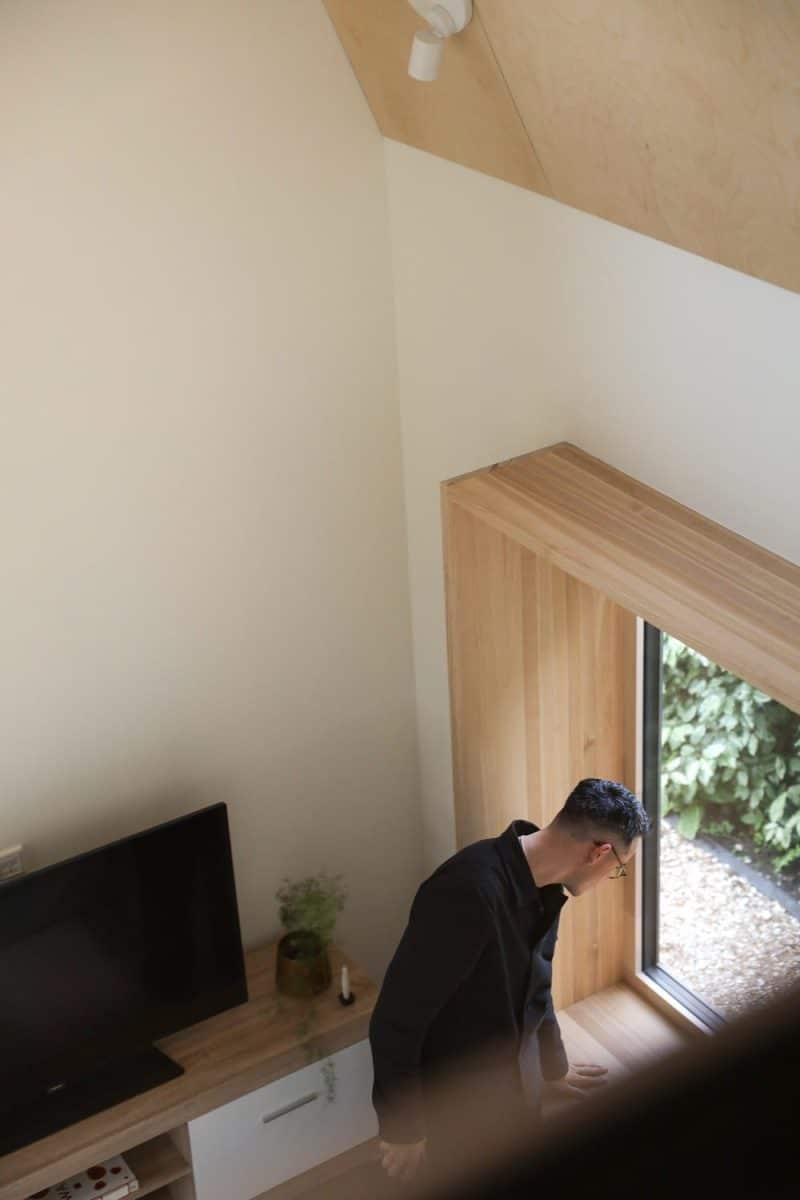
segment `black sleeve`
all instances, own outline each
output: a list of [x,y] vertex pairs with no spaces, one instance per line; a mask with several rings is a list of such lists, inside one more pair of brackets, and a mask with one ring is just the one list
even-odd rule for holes
[[420,1070],[421,1053],[426,1032],[436,1015],[475,966],[487,942],[491,926],[490,910],[474,882],[449,879],[442,875],[423,882],[415,897],[407,926],[386,973],[369,1028],[374,1074],[372,1099],[379,1121],[380,1136],[389,1143],[408,1143],[426,1137]]
[[538,1030],[538,1034],[542,1077],[548,1081],[560,1079],[567,1073],[569,1066],[552,1000],[551,984],[552,974],[552,964],[558,932],[558,919],[557,917],[542,946],[542,958],[550,965],[550,969],[546,991],[542,998],[545,1008],[544,1016]]

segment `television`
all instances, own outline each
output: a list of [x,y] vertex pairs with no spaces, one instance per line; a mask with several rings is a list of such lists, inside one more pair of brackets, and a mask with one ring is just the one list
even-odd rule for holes
[[221,802],[0,885],[0,1156],[184,1073],[152,1042],[248,1000],[226,806]]

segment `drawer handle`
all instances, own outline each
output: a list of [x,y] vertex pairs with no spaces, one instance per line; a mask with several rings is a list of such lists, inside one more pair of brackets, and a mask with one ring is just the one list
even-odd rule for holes
[[262,1123],[267,1124],[288,1113],[315,1101],[319,1096],[320,1092],[313,1092],[273,1112],[262,1117]]

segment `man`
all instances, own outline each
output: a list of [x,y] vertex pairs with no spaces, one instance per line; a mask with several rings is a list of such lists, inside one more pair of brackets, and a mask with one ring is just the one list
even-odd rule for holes
[[[378,1115],[382,1164],[388,1175],[407,1182],[431,1159],[440,1171],[459,1152],[459,1129],[479,1126],[489,1141],[516,1122],[537,1122],[545,1088],[580,1097],[583,1089],[604,1083],[605,1068],[567,1062],[551,998],[552,961],[561,909],[568,897],[581,895],[608,877],[620,878],[650,823],[638,798],[618,782],[587,777],[576,785],[558,815],[543,830],[523,819],[513,821],[502,835],[469,844],[442,864],[417,890],[405,931],[387,971],[369,1028],[374,1070],[373,1104]],[[433,1102],[432,1097],[447,1097],[447,1080],[459,1079],[454,1101]]]

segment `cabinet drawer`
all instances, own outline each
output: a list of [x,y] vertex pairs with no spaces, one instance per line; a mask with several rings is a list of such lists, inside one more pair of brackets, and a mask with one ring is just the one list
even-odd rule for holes
[[188,1123],[197,1200],[250,1200],[272,1187],[378,1134],[377,1120],[371,1102],[373,1074],[369,1043],[366,1039],[331,1056],[336,1067],[335,1100],[329,1101],[323,1068],[328,1059],[322,1059]]

